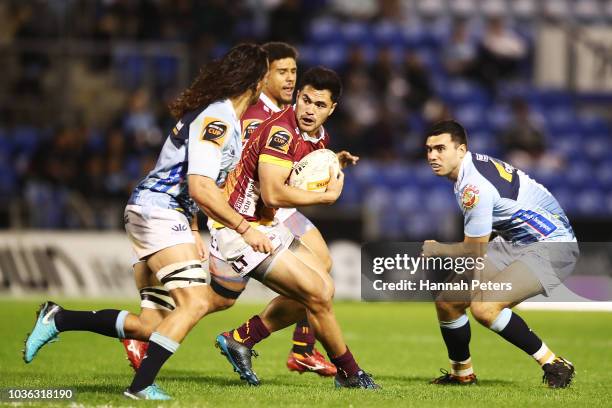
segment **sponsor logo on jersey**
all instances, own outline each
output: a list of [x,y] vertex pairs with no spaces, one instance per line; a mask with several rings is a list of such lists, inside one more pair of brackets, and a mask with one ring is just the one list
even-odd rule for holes
[[246,119],[248,120],[244,120],[242,124],[243,128],[242,139],[244,144],[249,138],[250,138],[253,133],[262,122],[261,120],[257,119]]
[[255,215],[256,205],[259,199],[260,195],[259,189],[254,180],[249,178],[244,194],[239,196],[236,200],[234,207],[240,214],[246,215],[252,217]]
[[292,137],[291,133],[286,129],[282,127],[277,126],[273,126],[270,132],[266,147],[268,147],[272,149],[280,152],[286,154],[288,153],[289,148]]
[[176,232],[188,231],[188,227],[185,225],[183,224],[177,224],[173,226],[172,227],[171,229]]
[[477,204],[479,200],[479,190],[475,185],[468,184],[464,189],[462,193],[461,202],[464,209],[468,210],[474,208]]
[[227,132],[228,126],[225,122],[216,118],[210,117],[206,117],[204,120],[203,128],[200,140],[205,141],[209,141],[218,145],[218,146],[222,146]]
[[556,230],[557,230],[557,226],[543,215],[531,210],[520,210],[512,215],[512,218],[516,218],[522,221],[538,232],[545,237],[549,235]]

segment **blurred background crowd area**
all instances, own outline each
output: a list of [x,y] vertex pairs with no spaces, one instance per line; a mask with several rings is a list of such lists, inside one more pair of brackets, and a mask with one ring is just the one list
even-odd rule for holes
[[[358,166],[348,171],[344,193],[338,206],[311,214],[318,222],[345,222],[345,234],[356,239],[451,239],[461,233],[461,223],[450,181],[435,178],[424,161],[423,133],[429,124],[450,117],[462,122],[470,134],[470,150],[502,158],[533,175],[555,194],[572,219],[599,227],[612,222],[612,135],[610,131],[612,92],[603,83],[612,73],[612,55],[604,31],[612,26],[612,0],[259,0],[227,1],[218,0],[5,0],[0,2],[0,65],[3,71],[0,83],[0,228],[111,229],[122,228],[121,212],[134,185],[153,166],[162,143],[174,123],[166,106],[196,74],[199,67],[238,42],[280,40],[296,45],[300,53],[299,70],[322,63],[340,72],[345,88],[338,108],[327,125],[334,149],[347,149],[363,158]],[[547,60],[547,41],[562,35],[560,51],[566,64],[566,78],[551,82],[556,66]],[[593,61],[594,86],[579,86],[577,47],[587,54]],[[591,39],[584,30],[604,30],[603,40]],[[586,234],[603,240],[609,235]]]

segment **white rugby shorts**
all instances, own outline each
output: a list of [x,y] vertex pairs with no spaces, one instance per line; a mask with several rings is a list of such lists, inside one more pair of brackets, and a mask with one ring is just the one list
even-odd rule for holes
[[[272,253],[267,254],[255,251],[251,246],[247,244],[240,234],[229,228],[224,228],[211,232],[211,246],[215,247],[215,253],[219,255],[219,258],[231,264],[235,272],[244,277],[253,271],[265,262],[268,266],[272,260],[293,243],[294,237],[290,230],[281,223],[273,225],[269,226],[258,225],[256,228],[268,236],[272,243],[273,249]],[[258,271],[258,275],[264,276],[268,269],[266,266],[266,270]]]
[[195,244],[195,240],[191,230],[189,222],[186,216],[180,212],[175,210],[155,207],[146,207],[138,205],[127,205],[124,212],[125,227],[128,237],[132,243],[132,247],[137,259],[141,260],[152,254],[169,247],[180,244]]

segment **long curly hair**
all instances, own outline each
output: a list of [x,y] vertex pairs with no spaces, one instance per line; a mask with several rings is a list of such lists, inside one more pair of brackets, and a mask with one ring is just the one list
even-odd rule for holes
[[263,79],[268,70],[267,53],[260,45],[246,43],[233,46],[221,59],[215,60],[203,66],[193,83],[174,100],[169,106],[171,114],[179,121],[186,113],[206,106],[217,101],[238,96],[251,89],[255,91],[259,82]]

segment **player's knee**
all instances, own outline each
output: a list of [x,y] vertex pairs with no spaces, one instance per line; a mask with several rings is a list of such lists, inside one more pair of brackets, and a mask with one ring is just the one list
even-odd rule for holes
[[213,305],[213,309],[209,312],[211,313],[213,312],[225,310],[231,307],[236,303],[236,299],[232,299],[224,297],[219,296],[217,297],[216,297]]
[[497,309],[494,303],[480,302],[473,302],[470,306],[471,313],[474,318],[485,327],[490,327],[493,322],[499,313],[498,307]]
[[211,304],[207,296],[202,295],[198,296],[197,291],[196,293],[192,293],[186,296],[182,296],[177,302],[177,309],[179,309],[180,313],[193,320],[197,321],[203,317],[209,312],[211,308]]
[[318,313],[327,311],[331,309],[333,299],[334,291],[333,284],[331,287],[328,285],[324,285],[320,290],[312,292],[307,296],[306,303],[306,307],[313,313]]
[[435,305],[439,320],[444,321],[448,321],[453,320],[460,315],[464,313],[465,310],[468,305],[455,302],[437,301]]
[[228,284],[221,282],[219,278],[212,276],[210,283],[210,287],[212,295],[212,308],[209,313],[225,310],[233,306],[238,298],[244,290],[244,286],[240,287],[234,287],[230,289]]

